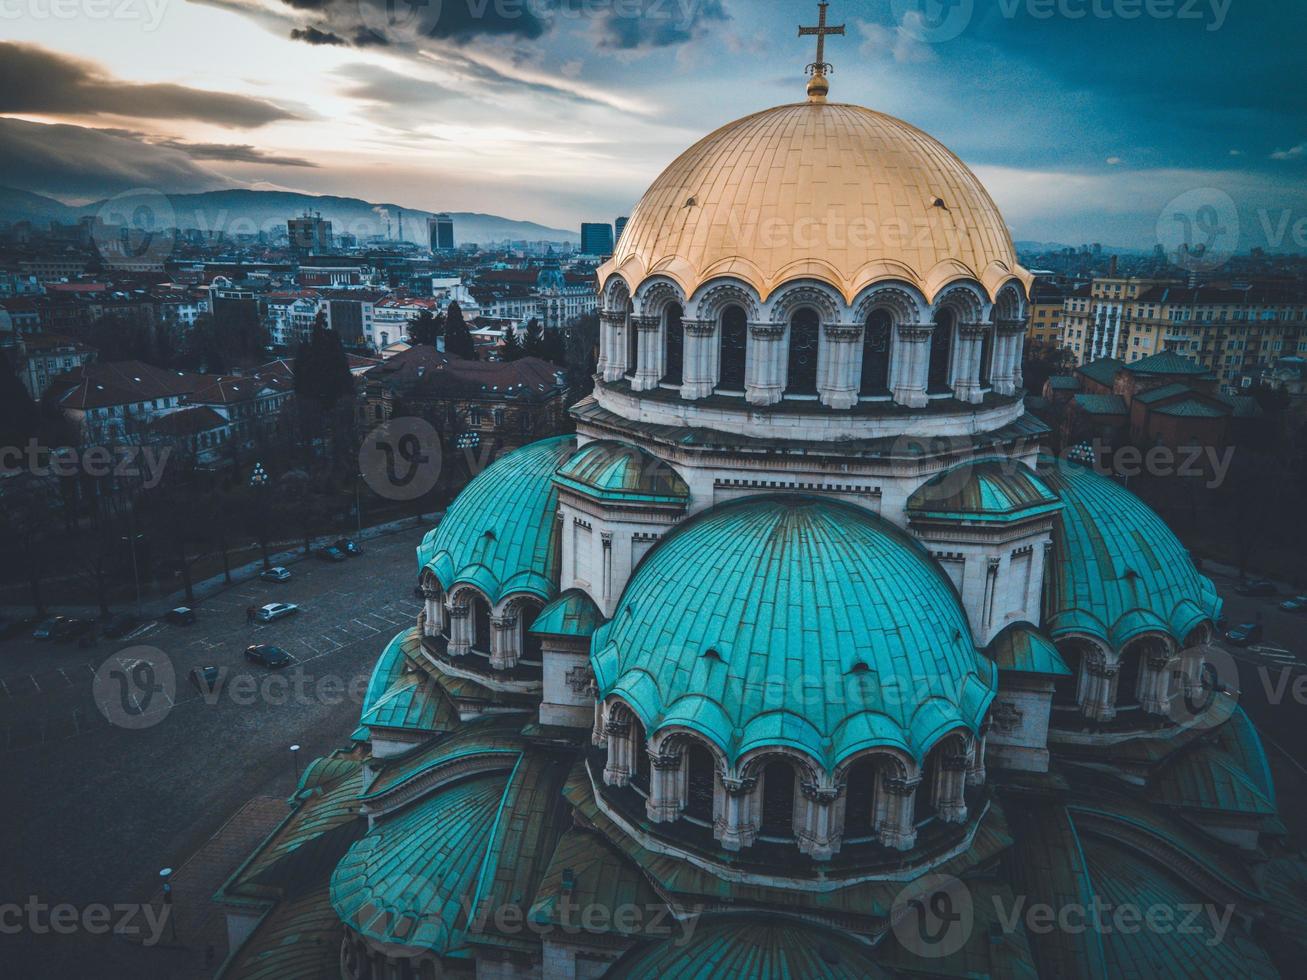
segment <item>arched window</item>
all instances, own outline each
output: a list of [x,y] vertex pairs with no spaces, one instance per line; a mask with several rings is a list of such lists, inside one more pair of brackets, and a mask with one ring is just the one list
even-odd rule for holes
[[794,768],[790,763],[778,759],[770,762],[765,766],[763,773],[762,808],[760,834],[773,837],[793,837],[793,815],[796,777]]
[[859,394],[865,396],[888,394],[889,363],[892,320],[887,311],[875,310],[869,315],[864,328],[860,387]]
[[721,317],[720,334],[720,378],[718,388],[730,391],[743,391],[745,387],[746,369],[746,356],[748,333],[746,312],[740,307],[733,305],[726,308]]
[[987,326],[982,336],[980,353],[979,382],[981,387],[991,387],[994,330],[992,326]]
[[625,338],[627,347],[626,366],[626,377],[634,377],[638,370],[639,352],[638,331],[635,324],[633,313],[633,308],[629,302],[625,319]]
[[922,772],[922,778],[913,795],[913,824],[918,825],[938,815],[937,803],[935,796],[935,786],[941,761],[941,749],[937,746],[928,756]]
[[650,781],[650,761],[647,747],[645,730],[641,722],[632,713],[631,720],[631,748],[634,759],[631,775],[631,783],[645,793],[649,793]]
[[1137,707],[1139,703],[1138,691],[1141,662],[1142,658],[1148,655],[1148,643],[1139,642],[1122,651],[1117,679],[1115,703],[1118,709]]
[[471,609],[474,627],[473,644],[473,649],[479,652],[488,654],[491,650],[490,606],[483,598],[473,598]]
[[692,742],[686,747],[687,785],[687,802],[684,812],[687,816],[710,823],[713,818],[713,810],[715,779],[715,765],[713,757],[707,748],[696,742]]
[[793,315],[790,326],[787,385],[785,394],[809,395],[816,394],[819,330],[819,318],[816,312],[810,309],[801,309]]
[[542,662],[541,638],[530,631],[541,609],[535,604],[530,602],[521,604],[519,618],[522,639],[521,654],[522,659],[538,663]]
[[1058,652],[1071,672],[1069,676],[1061,675],[1054,680],[1053,705],[1063,707],[1078,707],[1078,690],[1081,659],[1081,650],[1070,643],[1058,646]]
[[875,787],[878,776],[878,769],[873,759],[864,758],[854,763],[850,768],[847,779],[845,804],[844,837],[868,837],[873,833],[873,811],[875,803]]
[[942,310],[936,315],[934,329],[931,336],[928,372],[928,384],[927,389],[929,393],[942,393],[950,390],[949,378],[955,321],[955,316],[951,310]]
[[682,384],[684,350],[683,311],[680,305],[673,303],[668,306],[664,314],[665,340],[665,372],[661,380],[664,384],[677,385]]

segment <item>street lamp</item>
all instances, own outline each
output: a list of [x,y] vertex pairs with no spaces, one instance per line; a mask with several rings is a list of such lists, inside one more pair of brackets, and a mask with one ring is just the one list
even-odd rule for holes
[[162,882],[162,888],[164,912],[168,919],[171,936],[174,943],[176,942],[176,921],[172,906],[173,898],[173,891],[171,879],[174,870],[170,867],[165,867],[158,872]]
[[299,779],[297,755],[301,747],[299,744],[291,744],[290,749],[292,759],[294,778],[294,786],[297,787]]
[[136,596],[136,612],[139,616],[141,605],[141,586],[138,567],[136,542],[144,538],[144,533],[138,533],[134,535],[120,537],[124,543],[128,543],[131,549],[132,565]]
[[267,545],[267,515],[266,488],[269,480],[269,476],[262,466],[261,462],[256,462],[248,484],[255,492],[259,510],[259,533],[263,562],[263,566],[265,571],[271,568]]

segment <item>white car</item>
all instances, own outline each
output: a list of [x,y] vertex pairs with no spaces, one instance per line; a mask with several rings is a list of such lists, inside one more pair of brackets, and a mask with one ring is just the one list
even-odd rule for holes
[[283,566],[276,566],[265,570],[260,573],[260,578],[267,581],[282,582],[289,580],[291,577],[291,572]]
[[298,612],[299,608],[296,604],[279,602],[266,604],[258,609],[256,617],[260,622],[269,623]]

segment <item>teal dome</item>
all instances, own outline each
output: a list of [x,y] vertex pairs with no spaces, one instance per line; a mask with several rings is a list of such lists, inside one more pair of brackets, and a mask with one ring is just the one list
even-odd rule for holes
[[1026,465],[1016,460],[992,457],[959,464],[938,474],[913,493],[908,499],[907,510],[911,517],[918,518],[1004,523],[1055,512],[1061,508],[1056,496]]
[[1065,505],[1053,533],[1053,550],[1045,570],[1044,605],[1045,628],[1052,637],[1086,634],[1117,649],[1145,632],[1163,632],[1182,644],[1194,629],[1218,616],[1221,602],[1210,580],[1198,573],[1186,549],[1157,514],[1120,485],[1086,467],[1042,457],[1040,472]]
[[789,745],[830,769],[860,749],[878,746],[898,747],[920,761],[938,737],[955,728],[977,729],[996,687],[996,667],[974,648],[968,623],[952,583],[925,551],[900,529],[853,505],[801,496],[768,495],[725,504],[698,515],[666,537],[638,566],[610,622],[595,631],[591,658],[601,696],[618,695],[634,709],[649,733],[671,725],[694,729],[716,744],[732,762],[756,747]]
[[480,589],[493,604],[511,593],[524,592],[549,600],[557,591],[557,491],[552,480],[557,467],[575,451],[575,437],[561,436],[536,442],[503,456],[472,480],[453,502],[437,527],[427,534],[417,550],[419,569],[429,569],[447,592],[457,583],[470,583]]
[[664,461],[642,449],[615,440],[597,440],[584,445],[558,470],[557,479],[561,486],[610,502],[641,504],[653,503],[686,505],[689,495],[688,486],[675,470]]

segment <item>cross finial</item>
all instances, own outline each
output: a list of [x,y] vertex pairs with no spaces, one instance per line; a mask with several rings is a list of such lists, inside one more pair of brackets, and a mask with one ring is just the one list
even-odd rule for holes
[[824,42],[828,35],[844,36],[845,32],[845,25],[827,26],[827,10],[829,3],[820,1],[818,24],[814,26],[799,26],[799,37],[816,36],[817,40],[816,58],[815,62],[807,66],[807,71],[812,77],[808,86],[808,93],[811,101],[824,101],[829,86],[824,77],[832,70],[832,66],[825,61]]

